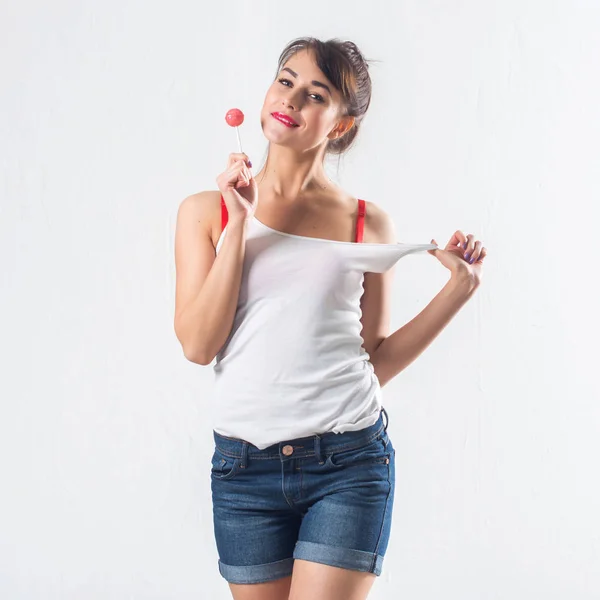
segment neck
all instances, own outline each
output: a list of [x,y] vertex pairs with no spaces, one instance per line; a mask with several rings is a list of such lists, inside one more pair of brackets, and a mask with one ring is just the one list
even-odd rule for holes
[[312,197],[317,193],[334,186],[334,185],[324,172],[323,163],[324,146],[311,149],[301,153],[291,148],[273,144],[269,144],[267,163],[255,177],[259,188],[259,193],[269,198],[276,198],[286,202],[293,202]]

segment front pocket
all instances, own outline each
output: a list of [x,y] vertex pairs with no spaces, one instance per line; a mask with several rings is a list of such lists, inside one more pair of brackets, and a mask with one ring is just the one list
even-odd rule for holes
[[365,446],[348,450],[343,450],[327,455],[327,462],[334,467],[344,467],[367,463],[368,464],[389,464],[390,460],[390,450],[382,439],[377,438]]
[[216,479],[223,480],[228,480],[234,477],[238,473],[240,466],[240,459],[227,456],[215,449],[211,463],[211,476]]

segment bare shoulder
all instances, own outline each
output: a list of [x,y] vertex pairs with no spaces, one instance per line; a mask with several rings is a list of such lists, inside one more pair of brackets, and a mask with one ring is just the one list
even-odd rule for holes
[[379,243],[392,244],[397,242],[395,226],[393,221],[389,214],[374,202],[365,201],[366,215],[363,241],[366,243]]
[[220,199],[221,195],[218,190],[208,190],[195,193],[188,196],[181,201],[179,208],[179,213],[180,217],[186,220],[194,220],[199,225],[204,228],[210,237],[215,247],[220,234],[221,216]]
[[191,194],[182,200],[179,208],[189,213],[194,213],[200,216],[206,216],[211,214],[220,204],[220,191],[207,190]]

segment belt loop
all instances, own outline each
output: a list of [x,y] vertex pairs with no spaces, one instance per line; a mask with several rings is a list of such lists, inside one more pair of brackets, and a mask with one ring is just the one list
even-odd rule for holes
[[247,441],[243,440],[242,440],[242,452],[240,466],[242,468],[246,468],[247,464],[248,448],[249,443]]
[[384,433],[385,431],[386,433],[389,422],[389,417],[387,411],[382,406],[381,411],[382,412],[380,413],[385,414],[386,419],[386,423],[384,429]]
[[314,445],[315,453],[317,460],[319,464],[323,464],[324,461],[322,459],[320,442],[321,440],[320,436],[317,434],[315,434],[314,439]]

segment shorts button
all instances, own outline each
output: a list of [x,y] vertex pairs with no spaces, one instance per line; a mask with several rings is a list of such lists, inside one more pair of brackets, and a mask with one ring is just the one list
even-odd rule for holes
[[389,458],[386,458],[385,463],[385,464],[389,464]]
[[282,448],[282,450],[283,454],[287,456],[288,456],[292,454],[294,450],[292,446],[291,445],[287,445]]

